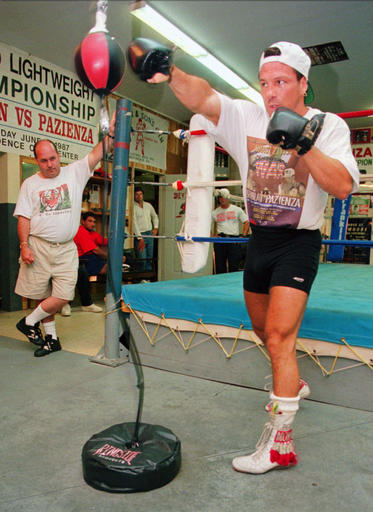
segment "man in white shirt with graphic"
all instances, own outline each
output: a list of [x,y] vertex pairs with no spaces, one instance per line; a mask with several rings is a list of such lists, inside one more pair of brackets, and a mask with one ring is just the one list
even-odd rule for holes
[[[240,225],[242,222],[243,228],[243,236],[246,237],[249,229],[249,223],[247,215],[242,209],[237,206],[230,203],[229,196],[229,191],[226,189],[217,190],[219,206],[212,211],[212,218],[214,222],[214,236],[225,238],[238,237],[240,234]],[[239,270],[239,264],[241,259],[242,245],[247,245],[236,242],[228,243],[229,242],[214,243],[215,263],[215,273],[218,274],[229,272],[234,272]]]
[[[33,354],[38,358],[62,349],[57,335],[54,316],[63,306],[73,299],[78,269],[78,253],[73,239],[79,227],[81,213],[82,193],[87,182],[92,175],[94,169],[103,157],[103,143],[108,147],[113,145],[115,116],[111,121],[109,134],[93,148],[85,158],[63,167],[60,164],[60,156],[54,142],[45,139],[39,140],[34,147],[34,154],[40,171],[23,181],[14,213],[18,220],[17,230],[20,243],[20,267],[15,292],[21,296],[36,300],[38,305],[32,312],[17,323],[17,327],[31,342],[39,347]],[[42,321],[45,334],[45,339],[39,327]]]
[[[150,83],[166,82],[179,100],[192,111],[200,115],[201,127],[219,143],[234,159],[240,171],[251,231],[244,271],[244,298],[254,331],[266,346],[272,364],[273,388],[267,408],[269,416],[262,435],[254,453],[234,458],[232,465],[235,470],[248,473],[263,473],[281,467],[290,467],[298,462],[292,435],[292,426],[303,394],[296,354],[296,341],[318,266],[321,246],[321,227],[328,194],[343,200],[358,189],[359,171],[351,149],[349,127],[335,114],[308,107],[305,102],[311,59],[299,45],[284,41],[277,42],[264,49],[259,59],[259,82],[264,108],[245,100],[233,100],[213,89],[206,80],[186,73],[172,64],[170,49],[166,49],[157,43],[144,45],[141,39],[136,39],[129,47],[130,64],[135,73]],[[290,177],[293,182],[289,191],[286,185]]]

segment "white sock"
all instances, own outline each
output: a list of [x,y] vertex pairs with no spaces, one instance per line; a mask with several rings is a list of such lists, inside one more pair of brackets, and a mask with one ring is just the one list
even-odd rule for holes
[[56,328],[55,321],[51,321],[49,322],[43,323],[43,327],[45,332],[45,335],[51,335],[52,337],[52,339],[57,339]]
[[272,392],[271,391],[270,397],[271,401],[276,403],[278,407],[278,409],[282,412],[296,412],[299,408],[299,396],[293,397],[281,397],[277,396]]
[[25,321],[26,325],[34,325],[38,322],[51,315],[50,314],[50,313],[45,312],[42,308],[40,304],[39,304],[37,308],[31,313],[26,317]]

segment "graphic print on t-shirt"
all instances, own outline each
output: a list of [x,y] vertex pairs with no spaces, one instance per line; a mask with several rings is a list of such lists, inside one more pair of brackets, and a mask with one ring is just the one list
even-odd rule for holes
[[66,210],[71,208],[71,201],[67,184],[63,184],[55,188],[44,190],[39,192],[40,204],[39,212],[42,213],[60,210]]
[[216,222],[221,223],[219,222],[224,222],[230,220],[234,220],[236,219],[236,215],[234,211],[228,211],[226,212],[222,212],[217,214],[216,218]]
[[249,164],[246,189],[247,207],[248,214],[251,222],[258,225],[265,226],[288,227],[296,228],[299,222],[303,206],[309,172],[296,153],[290,150],[284,150],[278,146],[274,146],[262,139],[247,137],[248,158]]

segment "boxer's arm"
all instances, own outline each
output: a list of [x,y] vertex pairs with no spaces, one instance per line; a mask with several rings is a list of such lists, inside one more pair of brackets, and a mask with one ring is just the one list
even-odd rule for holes
[[147,80],[150,83],[159,83],[168,81],[170,87],[174,94],[185,107],[194,112],[201,114],[217,126],[219,120],[221,108],[219,97],[206,80],[186,73],[175,66],[170,69],[170,75],[167,76],[157,72],[153,77]]
[[325,114],[317,114],[309,120],[299,115],[295,112],[285,107],[281,107],[276,110],[272,116],[267,129],[267,140],[273,144],[278,144],[286,149],[295,148],[298,153],[306,164],[314,180],[323,190],[336,197],[343,200],[351,193],[353,186],[353,179],[343,164],[337,159],[328,156],[318,149],[314,145],[321,131],[324,122]]
[[111,151],[114,145],[115,123],[116,114],[115,109],[110,122],[110,126],[108,135],[104,136],[102,140],[94,147],[88,155],[88,161],[91,172],[103,158],[103,144],[105,144],[106,151]]
[[316,147],[314,147],[302,157],[315,181],[323,190],[336,197],[342,200],[347,198],[351,192],[353,187],[353,179],[343,164],[339,160],[330,157],[326,155]]
[[20,254],[23,262],[27,264],[31,264],[34,260],[34,256],[32,251],[28,245],[28,239],[30,231],[30,219],[22,216],[18,216],[17,228],[17,232],[20,243]]
[[107,251],[102,249],[101,247],[97,246],[92,252],[102,259],[106,260],[107,258]]
[[216,125],[220,116],[220,100],[217,94],[211,87],[206,80],[188,74],[173,65],[173,53],[172,49],[156,41],[146,38],[137,38],[130,43],[128,50],[128,61],[134,73],[138,75],[140,79],[149,83],[156,84],[164,82],[168,82],[172,90],[176,96],[187,108],[196,113],[201,114]]

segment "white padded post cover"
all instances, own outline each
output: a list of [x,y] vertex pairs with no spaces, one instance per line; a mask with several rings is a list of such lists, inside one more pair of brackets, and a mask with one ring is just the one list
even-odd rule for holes
[[[188,188],[186,196],[185,225],[185,235],[187,238],[196,236],[205,237],[209,237],[211,229],[211,220],[213,188],[209,187]],[[214,176],[215,140],[208,134],[204,135],[192,136],[189,141],[187,168],[187,182],[213,182]],[[201,270],[206,264],[209,251],[209,242],[195,242],[191,241],[182,243],[182,249],[181,260],[182,270],[187,273],[195,273]],[[189,127],[190,131],[203,129],[200,123],[201,116],[198,113],[191,118]]]

